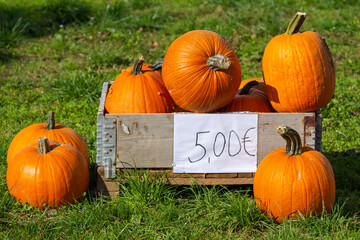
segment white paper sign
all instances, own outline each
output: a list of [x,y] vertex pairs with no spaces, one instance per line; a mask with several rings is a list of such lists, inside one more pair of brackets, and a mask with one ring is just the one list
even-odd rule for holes
[[255,172],[257,167],[257,152],[258,114],[254,113],[232,113],[228,114],[174,114],[174,153],[173,172],[176,173],[244,173]]

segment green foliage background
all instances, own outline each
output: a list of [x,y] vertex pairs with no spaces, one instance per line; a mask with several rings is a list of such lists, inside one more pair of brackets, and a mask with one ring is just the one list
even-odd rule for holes
[[[0,214],[0,238],[63,238],[206,239],[255,238],[322,238],[341,239],[359,236],[360,153],[360,36],[359,1],[269,1],[201,0],[167,1],[154,0],[150,1],[61,0],[11,1],[0,0]],[[250,192],[237,189],[224,189],[220,187],[191,187],[183,189],[145,184],[146,191],[140,191],[136,184],[122,185],[124,194],[109,202],[103,198],[90,199],[62,209],[41,211],[15,202],[8,193],[5,180],[7,148],[14,136],[22,129],[31,124],[45,121],[50,110],[55,111],[57,122],[75,129],[86,139],[92,164],[96,160],[96,115],[102,82],[113,80],[123,68],[130,66],[139,55],[144,55],[146,62],[153,63],[164,56],[170,43],[185,32],[196,29],[204,29],[216,32],[225,37],[237,53],[243,72],[243,79],[261,76],[261,59],[266,45],[272,37],[284,32],[290,19],[299,10],[309,14],[301,30],[315,30],[325,37],[334,59],[336,68],[336,89],[334,99],[323,110],[323,153],[329,158],[335,173],[337,193],[335,212],[329,216],[292,221],[276,226],[258,212]],[[152,194],[150,201],[146,194]]]

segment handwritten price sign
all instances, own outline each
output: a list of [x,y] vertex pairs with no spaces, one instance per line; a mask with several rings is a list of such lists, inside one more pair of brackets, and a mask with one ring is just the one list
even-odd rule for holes
[[174,156],[173,171],[176,173],[210,173],[255,172],[257,165],[257,135],[258,115],[255,113],[235,113],[231,114],[174,114]]

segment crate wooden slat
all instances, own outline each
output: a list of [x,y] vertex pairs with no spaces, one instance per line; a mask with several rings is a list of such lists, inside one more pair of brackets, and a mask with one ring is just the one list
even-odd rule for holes
[[[112,178],[116,176],[116,171],[126,168],[152,169],[148,171],[167,173],[171,184],[192,184],[196,179],[199,183],[206,184],[222,184],[226,185],[237,184],[252,184],[254,173],[210,174],[203,173],[197,174],[187,174],[188,177],[180,176],[172,173],[171,170],[173,162],[173,150],[174,114],[193,114],[191,113],[136,114],[112,114],[106,113],[104,106],[106,95],[110,85],[109,83],[104,83],[97,117],[98,121],[97,126],[97,165],[99,165],[98,176],[99,181],[98,190],[102,192],[111,192],[117,187],[107,178]],[[290,126],[299,132],[304,145],[320,150],[321,148],[321,116],[320,112],[311,112],[307,113],[258,113],[258,157],[257,161],[258,165],[268,153],[285,145],[285,141],[280,137],[275,128],[280,125],[286,125]]]
[[[165,174],[167,177],[167,184],[184,185],[198,184],[213,185],[248,185],[253,184],[254,173],[237,173],[215,174],[203,174],[199,173],[191,174],[182,174],[174,173],[170,170],[165,170],[161,169],[155,170],[150,170],[146,169],[147,173],[151,177],[152,174]],[[118,195],[119,189],[119,185],[120,179],[108,179],[104,178],[104,167],[100,165],[97,169],[98,174],[97,187],[98,191],[102,193],[103,195],[112,197],[113,196]],[[129,172],[130,176],[135,173],[129,169],[125,170]],[[120,171],[123,169],[116,169]]]

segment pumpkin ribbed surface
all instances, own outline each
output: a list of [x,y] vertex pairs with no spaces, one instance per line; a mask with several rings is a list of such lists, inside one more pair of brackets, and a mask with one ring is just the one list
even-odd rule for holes
[[10,145],[8,149],[7,158],[7,164],[10,165],[15,154],[16,154],[25,147],[30,144],[35,143],[39,140],[40,137],[46,137],[50,140],[53,140],[61,144],[68,144],[74,147],[81,152],[84,156],[89,166],[89,158],[87,146],[85,141],[80,134],[79,134],[74,130],[63,125],[55,123],[54,117],[54,113],[50,111],[49,116],[49,123],[39,123],[33,124],[23,129],[15,136]]
[[169,93],[163,84],[160,76],[151,70],[146,70],[142,68],[143,58],[134,65],[137,65],[136,70],[132,67],[122,71],[116,78],[110,88],[105,101],[105,109],[110,113],[167,113],[172,112],[173,104]]
[[[281,148],[272,152],[265,157],[259,165],[254,178],[253,189],[256,202],[260,209],[275,220],[281,222],[285,219],[302,216],[316,215],[320,216],[324,210],[329,214],[332,210],[335,199],[335,181],[332,167],[329,161],[323,154],[308,147],[301,147],[301,141],[300,137],[292,136],[286,132],[287,144],[286,148]],[[293,143],[295,138],[297,138],[297,143]],[[294,153],[295,148],[299,149]]]
[[44,208],[44,204],[52,207],[64,205],[82,199],[84,191],[86,193],[89,183],[89,172],[87,163],[84,157],[78,150],[71,146],[66,144],[59,144],[50,140],[49,148],[49,152],[43,153],[39,153],[38,143],[31,144],[23,149],[14,156],[13,163],[8,167],[6,175],[7,185],[11,195],[20,202],[25,202],[40,208]]
[[[291,32],[291,23],[286,34],[279,35],[274,37],[265,48],[262,63],[263,74],[268,97],[274,109],[279,112],[302,112],[315,111],[327,105],[333,97],[335,89],[335,70],[331,54],[325,41],[318,33],[310,31],[298,32]],[[302,22],[300,22],[296,28],[299,29]],[[297,21],[294,21],[295,26]]]
[[[241,67],[235,52],[226,41],[226,40],[216,33],[210,31],[200,30],[195,30],[187,33],[176,39],[170,46],[167,51],[163,61],[162,72],[162,76],[164,83],[175,103],[181,108],[188,111],[199,112],[210,112],[224,106],[230,102],[237,92],[241,81]],[[224,65],[218,66],[211,65],[214,62],[224,63]]]

